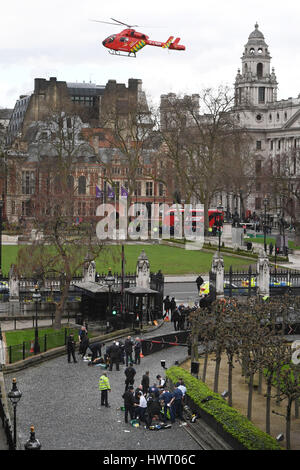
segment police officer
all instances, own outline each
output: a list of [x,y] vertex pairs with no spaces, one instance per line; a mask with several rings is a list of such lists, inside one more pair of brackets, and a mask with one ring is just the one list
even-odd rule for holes
[[110,407],[110,406],[108,403],[108,391],[111,391],[109,380],[105,371],[100,378],[99,381],[99,389],[101,392],[101,406]]
[[77,362],[75,355],[75,346],[74,335],[72,334],[70,334],[67,341],[67,349],[68,363],[72,362],[71,361],[71,356],[72,354],[73,361],[74,363],[78,363]]
[[131,386],[133,386],[134,382],[135,374],[136,376],[136,371],[133,367],[133,363],[129,363],[129,365],[125,370],[124,372],[126,377],[125,382],[125,391],[129,388],[129,384]]
[[110,359],[110,365],[109,370],[112,371],[113,364],[115,363],[116,365],[116,370],[119,371],[120,355],[120,350],[119,343],[115,341],[114,341],[112,345],[109,348],[107,352],[108,352]]

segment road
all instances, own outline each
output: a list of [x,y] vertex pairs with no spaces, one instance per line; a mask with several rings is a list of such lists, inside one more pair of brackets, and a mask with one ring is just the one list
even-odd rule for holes
[[170,299],[174,296],[178,306],[180,303],[187,304],[191,301],[194,305],[194,301],[198,299],[197,287],[195,282],[177,282],[171,283],[165,283],[164,288],[164,296],[169,295]]
[[[140,427],[135,429],[129,424],[124,424],[124,413],[119,409],[123,404],[122,395],[124,388],[124,366],[120,366],[120,372],[114,370],[108,373],[112,391],[109,395],[109,401],[112,408],[107,409],[100,406],[100,393],[98,389],[98,382],[102,369],[96,366],[88,367],[87,362],[79,360],[77,364],[72,363],[68,364],[66,355],[45,362],[34,367],[5,376],[6,389],[10,391],[12,378],[16,377],[18,386],[22,393],[22,397],[18,405],[17,413],[18,419],[18,432],[22,446],[28,439],[31,425],[35,426],[36,436],[40,441],[44,450],[113,450],[184,450],[189,451],[198,450],[202,447],[185,431],[184,426],[178,421],[169,429],[154,432]],[[186,348],[180,347],[173,347],[142,358],[141,365],[136,366],[137,372],[135,386],[137,386],[146,370],[150,370],[150,383],[154,382],[157,374],[165,375],[160,363],[161,359],[166,360],[166,367],[170,367],[177,360],[184,360],[187,354]],[[169,323],[159,328],[159,334],[168,333],[173,326]]]

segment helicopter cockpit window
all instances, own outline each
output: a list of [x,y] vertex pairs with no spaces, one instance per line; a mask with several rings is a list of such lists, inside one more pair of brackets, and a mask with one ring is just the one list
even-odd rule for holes
[[129,39],[126,37],[121,37],[120,40],[120,42],[124,42],[124,43],[128,42]]
[[108,38],[108,42],[113,42],[116,37],[116,35],[113,35]]

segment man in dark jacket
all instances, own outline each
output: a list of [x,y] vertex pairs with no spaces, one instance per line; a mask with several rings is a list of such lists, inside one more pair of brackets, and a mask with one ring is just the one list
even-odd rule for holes
[[129,386],[128,390],[122,395],[123,400],[124,398],[125,416],[125,423],[128,423],[128,412],[131,420],[135,418],[135,403],[134,392],[134,388],[133,386]]
[[75,346],[74,335],[72,334],[70,334],[67,341],[67,349],[68,363],[72,362],[71,361],[71,354],[74,362],[75,364],[77,361],[75,355]]
[[165,316],[169,314],[170,312],[171,302],[169,298],[169,295],[167,295],[165,299],[163,301],[165,312]]
[[176,308],[172,313],[172,317],[171,319],[174,325],[174,330],[177,331],[178,329],[178,323],[180,319],[180,315],[178,309]]
[[91,350],[92,354],[92,356],[91,361],[94,361],[97,357],[101,357],[102,356],[101,351],[101,344],[98,342],[94,343],[89,345],[89,349]]
[[126,377],[125,382],[125,392],[129,387],[134,385],[134,379],[136,374],[136,370],[133,368],[133,364],[131,363],[129,363],[129,365],[125,370],[124,372]]
[[199,275],[196,280],[197,287],[198,291],[200,290],[200,286],[202,285],[204,281],[202,277]]
[[146,371],[144,375],[142,376],[142,380],[141,382],[143,394],[146,395],[148,393],[149,389],[150,380],[149,377],[149,371]]
[[133,344],[134,344],[131,338],[131,336],[128,336],[125,341],[124,346],[125,355],[126,367],[128,366],[128,358],[130,363],[134,362],[133,361],[132,355],[133,349]]
[[140,338],[136,338],[136,340],[134,345],[135,361],[134,359],[135,364],[140,364],[141,358],[140,359],[141,347],[141,342]]
[[112,345],[108,348],[107,352],[109,355],[110,361],[110,365],[109,369],[111,372],[114,362],[116,365],[116,370],[119,371],[120,355],[120,350],[119,345],[115,340]]

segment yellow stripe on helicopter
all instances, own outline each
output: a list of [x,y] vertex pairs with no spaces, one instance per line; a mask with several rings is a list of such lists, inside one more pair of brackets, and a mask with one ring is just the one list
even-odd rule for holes
[[144,41],[139,41],[131,50],[131,52],[137,52],[141,49],[146,45],[146,42]]

